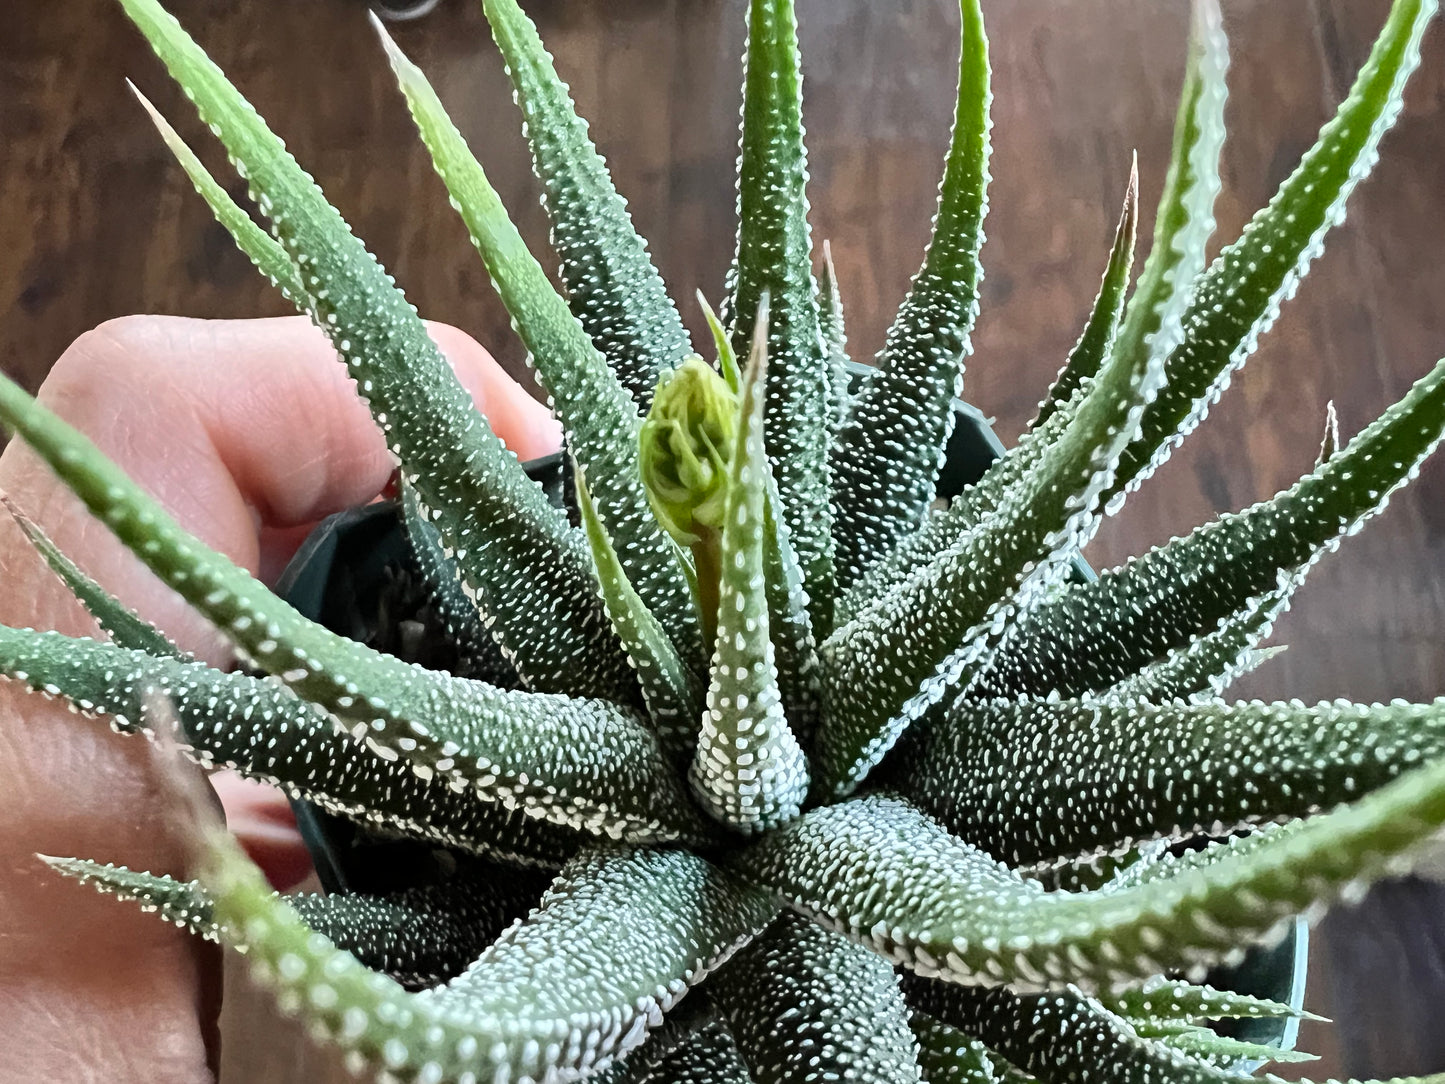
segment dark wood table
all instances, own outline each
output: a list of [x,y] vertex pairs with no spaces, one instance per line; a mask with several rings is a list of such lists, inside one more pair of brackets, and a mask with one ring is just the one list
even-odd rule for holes
[[[204,135],[113,5],[11,0],[0,51],[0,365],[33,387],[71,339],[103,319],[142,310],[218,318],[278,314],[286,310],[213,223],[122,86],[130,75],[203,147]],[[1146,207],[1161,184],[1184,48],[1186,4],[1143,0],[1000,0],[989,5],[996,92],[992,201],[982,309],[966,392],[1012,441],[1074,339],[1095,290],[1130,160],[1137,147]],[[1445,40],[1437,27],[1381,164],[1302,292],[1206,425],[1101,536],[1089,556],[1101,566],[1286,486],[1313,463],[1327,399],[1336,401],[1346,435],[1363,426],[1445,350]],[[407,119],[358,0],[173,0],[172,6],[273,122],[426,314],[464,326],[515,367],[521,352]],[[743,4],[738,0],[534,0],[529,4],[694,328],[693,289],[718,295],[733,239],[733,171]],[[931,214],[954,82],[957,10],[951,0],[803,0],[815,236],[832,239],[857,350],[871,354],[916,265]],[[1241,689],[1266,697],[1432,698],[1445,682],[1445,467],[1437,460],[1371,529],[1322,566],[1275,638],[1291,648]],[[1377,892],[1363,909],[1334,915],[1317,936],[1311,1005],[1338,1023],[1306,1028],[1305,1043],[1330,1055],[1310,1073],[1396,1074],[1445,1069],[1445,906],[1435,886],[1415,881]],[[1345,91],[1388,7],[1386,0],[1224,0],[1235,51],[1220,236],[1231,238],[1286,174]],[[541,247],[546,234],[505,78],[475,2],[448,0],[429,18],[397,29],[398,40],[429,73],[530,239]],[[236,1080],[277,1079],[272,1060],[234,1071]],[[268,1042],[236,1042],[237,1056],[276,1055]],[[319,1058],[308,1054],[300,1080],[319,1078]]]

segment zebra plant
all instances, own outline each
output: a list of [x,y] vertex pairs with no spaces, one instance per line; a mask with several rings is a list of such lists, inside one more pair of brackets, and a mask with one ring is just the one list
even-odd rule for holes
[[1274,499],[1220,518],[1093,579],[1073,571],[1081,546],[1204,417],[1298,285],[1395,118],[1436,0],[1397,0],[1348,97],[1270,204],[1206,266],[1223,130],[1226,48],[1215,0],[1195,0],[1188,67],[1152,247],[1130,293],[1139,197],[1131,180],[1094,310],[1026,436],[945,508],[933,499],[977,306],[989,155],[989,63],[978,0],[963,0],[959,94],[930,247],[872,371],[852,388],[835,277],[810,248],[795,15],[790,0],[750,0],[735,255],[706,363],[694,348],[533,26],[514,0],[483,0],[521,105],[561,264],[562,289],[550,284],[421,72],[381,35],[410,109],[568,435],[575,520],[548,501],[473,408],[412,309],[277,138],[156,0],[120,0],[248,181],[267,234],[151,110],[184,169],[253,262],[331,338],[401,465],[402,512],[430,608],[462,662],[447,674],[346,639],[311,622],[183,530],[88,442],[7,381],[0,384],[0,414],[136,555],[227,635],[251,670],[223,673],[185,656],[28,529],[109,634],[108,642],[0,629],[0,670],[125,732],[169,735],[202,766],[227,765],[383,834],[423,840],[448,856],[451,874],[388,896],[277,897],[220,834],[176,877],[57,857],[51,865],[245,952],[254,972],[354,1068],[388,1081],[824,1082],[1217,1082],[1260,1051],[1201,1026],[1211,1018],[1289,1015],[1288,1006],[1205,986],[1206,973],[1403,863],[1445,820],[1445,704],[1226,703],[1228,682],[1269,656],[1261,644],[1316,560],[1383,507],[1445,433],[1445,365]]

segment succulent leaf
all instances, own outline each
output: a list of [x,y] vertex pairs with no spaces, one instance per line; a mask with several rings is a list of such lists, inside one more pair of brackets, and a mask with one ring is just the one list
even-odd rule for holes
[[566,1079],[601,1067],[636,1046],[684,994],[761,929],[773,915],[771,904],[694,856],[679,852],[634,851],[580,857],[568,865],[529,918],[507,930],[466,972],[445,986],[411,995],[308,928],[293,909],[267,891],[258,872],[225,841],[215,841],[201,882],[214,897],[214,913],[223,937],[231,930],[243,931],[251,972],[312,1028],[346,1048],[358,1065],[373,1064],[417,1081],[454,1082],[499,1079]]
[[717,630],[707,705],[689,776],[699,801],[718,821],[750,834],[796,818],[808,791],[808,766],[785,717],[771,637],[765,569],[765,511],[768,501],[769,466],[764,447],[764,404],[768,362],[767,299],[761,308],[750,364],[744,377],[737,429],[729,459],[721,548]]
[[643,424],[634,403],[524,243],[485,174],[422,72],[402,54],[377,21],[384,45],[419,130],[506,307],[566,433],[569,451],[587,472],[599,517],[616,543],[623,566],[638,593],[684,654],[697,654],[701,647],[700,632],[685,579],[672,548],[648,511],[648,500],[639,476],[637,435]]
[[740,393],[742,380],[739,362],[729,334],[721,319],[708,302],[700,289],[695,295],[706,320],[714,345],[718,360],[718,368],[725,381],[735,394]]
[[[574,831],[536,818],[538,813],[480,798],[473,788],[455,789],[447,777],[422,778],[405,760],[381,758],[365,740],[335,726],[324,711],[298,698],[273,680],[217,671],[195,661],[161,658],[93,641],[0,627],[0,672],[46,695],[63,697],[81,712],[109,715],[116,730],[154,732],[155,722],[147,708],[147,696],[162,696],[180,732],[163,731],[205,767],[229,767],[248,777],[277,785],[293,797],[309,799],[331,812],[385,829],[519,864],[559,867],[586,839]],[[620,823],[605,816],[590,829],[597,835],[625,831]]]
[[520,680],[515,670],[487,629],[475,605],[466,593],[457,563],[448,556],[445,542],[440,532],[428,517],[414,486],[402,478],[400,484],[402,518],[412,554],[432,602],[448,635],[456,646],[461,665],[457,674],[506,687],[515,687]]
[[979,697],[1020,694],[1074,696],[1101,691],[1208,632],[1264,594],[1279,589],[1281,571],[1298,580],[1323,556],[1385,506],[1392,492],[1408,481],[1445,434],[1445,364],[1444,360],[1342,450],[1287,491],[1244,512],[1227,515],[1100,576],[1096,582],[1075,585],[1021,618],[973,691]]
[[138,903],[143,911],[153,911],[162,918],[208,940],[218,941],[220,937],[210,896],[198,881],[181,881],[170,876],[132,870],[126,867],[83,859],[37,855],[52,869],[106,895]]
[[[830,243],[825,240],[822,247],[823,255],[823,273],[818,282],[817,295],[820,328],[825,344],[832,355],[847,358],[847,341],[845,314]],[[832,387],[832,394],[837,395],[839,390],[835,383]],[[846,384],[842,391],[848,390]]]
[[1437,0],[1396,0],[1368,59],[1335,117],[1322,128],[1318,141],[1268,204],[1196,282],[1180,343],[1170,357],[1167,384],[1145,415],[1139,434],[1124,453],[1112,493],[1124,493],[1146,478],[1199,423],[1256,346],[1323,247],[1324,235],[1344,218],[1346,200],[1376,162],[1378,142],[1398,118],[1404,86],[1420,60],[1420,39],[1438,7]]
[[1241,958],[1245,944],[1272,939],[1297,911],[1324,903],[1348,886],[1378,876],[1445,822],[1445,764],[1437,763],[1396,780],[1355,804],[1300,825],[1296,830],[1219,846],[1207,861],[1180,860],[1140,884],[1104,892],[1047,892],[899,800],[870,796],[815,810],[754,844],[734,860],[736,868],[805,914],[924,976],[967,985],[1009,985],[1018,990],[1056,990],[1071,983],[1088,988],[1110,988],[1174,968],[1200,978],[1207,966]]
[[240,251],[247,256],[258,270],[291,301],[303,310],[314,301],[288,251],[262,229],[209,172],[198,157],[148,99],[132,83],[131,88],[157,128],[162,138],[198,193],[208,205],[217,221],[230,234]]
[[[1284,838],[1297,830],[1303,821],[1293,820],[1287,822],[1250,826],[1242,826],[1231,833],[1220,833],[1223,838],[1197,837],[1181,845],[1165,839],[1150,841],[1135,849],[1143,858],[1124,865],[1098,889],[1103,894],[1114,893],[1150,884],[1161,879],[1177,878],[1190,870],[1202,870],[1275,845],[1274,841]],[[1358,886],[1351,886],[1346,893],[1354,893]]]
[[821,668],[801,568],[792,547],[786,524],[778,512],[779,500],[774,479],[769,474],[767,498],[764,507],[764,570],[768,607],[769,627],[782,702],[789,727],[799,742],[810,743],[822,708]]
[[1302,576],[1281,574],[1279,588],[1247,601],[1238,611],[1221,619],[1217,627],[1110,687],[1105,694],[1120,701],[1137,700],[1164,703],[1177,698],[1195,700],[1219,697],[1232,681],[1257,667],[1268,655],[1257,646],[1271,633],[1275,621],[1288,605],[1294,590],[1302,580]]
[[1170,162],[1156,214],[1152,245],[1117,334],[1114,349],[1130,355],[1149,351],[1157,334],[1178,335],[1180,330],[1166,327],[1168,314],[1182,310],[1206,261],[1206,247],[1215,229],[1213,207],[1221,186],[1220,158],[1225,139],[1226,75],[1229,61],[1228,45],[1218,0],[1192,0],[1188,59],[1175,125]]
[[1218,832],[1235,826],[1306,815],[1364,795],[1423,762],[1445,754],[1445,700],[1426,705],[1366,706],[1337,702],[1308,707],[1297,702],[1226,704],[1216,701],[1154,705],[1137,701],[962,701],[912,733],[891,775],[899,792],[946,827],[1014,866],[1121,848],[1138,840]]
[[830,245],[826,240],[823,245],[823,273],[818,285],[817,298],[821,333],[828,352],[828,386],[831,411],[830,432],[836,436],[847,419],[852,407],[852,375],[848,350],[844,309]]
[[1000,1084],[990,1052],[982,1042],[925,1013],[911,1011],[910,1023],[919,1045],[919,1062],[925,1084]]
[[1338,450],[1341,445],[1339,423],[1334,401],[1330,400],[1326,405],[1326,416],[1324,430],[1316,463],[1317,468],[1327,462]]
[[[682,1009],[674,1011],[664,1025],[627,1058],[592,1078],[599,1084],[753,1084],[753,1080],[731,1034],[724,1023],[712,1016],[703,1016],[669,1042],[668,1032],[675,1017],[684,1014],[688,1003]],[[702,996],[694,993],[689,1002]]]
[[1101,996],[1100,1001],[1109,1010],[1123,1017],[1164,1021],[1176,1020],[1183,1021],[1203,1019],[1296,1017],[1318,1020],[1322,1018],[1279,1002],[1157,976],[1135,988]]
[[1011,611],[1027,612],[1098,527],[1100,493],[1109,483],[1118,454],[1136,430],[1143,409],[1155,393],[1163,372],[1163,357],[1153,352],[1145,359],[1114,357],[1090,384],[1063,431],[994,511],[975,528],[966,529],[941,553],[909,575],[897,588],[877,599],[822,644],[820,651],[829,699],[815,749],[820,794],[849,794],[892,746],[910,722],[956,685],[966,688],[985,665]]
[[1226,1068],[1233,1068],[1242,1060],[1269,1062],[1296,1063],[1318,1060],[1318,1056],[1300,1051],[1284,1050],[1277,1046],[1250,1042],[1220,1035],[1207,1027],[1170,1022],[1136,1020],[1131,1022],[1136,1033],[1142,1038],[1156,1039],[1161,1045]]
[[1066,407],[1077,391],[1097,374],[1114,346],[1130,280],[1138,221],[1138,169],[1136,156],[1132,163],[1123,206],[1098,294],[1085,327],[1029,428],[1036,428],[1057,410]]
[[750,0],[738,188],[739,227],[736,258],[730,276],[727,324],[736,354],[744,354],[762,310],[766,306],[770,375],[766,413],[770,458],[781,499],[781,510],[804,576],[814,626],[823,635],[832,625],[834,562],[828,464],[829,368],[820,325],[813,275],[806,185],[808,177],[801,110],[801,72],[793,0]]
[[877,1084],[921,1084],[916,1044],[894,970],[883,958],[837,934],[820,928],[797,915],[784,914],[721,972],[708,988],[726,1018],[756,1084],[823,1084],[844,1079]]
[[991,90],[987,42],[978,0],[961,0],[962,28],[958,98],[931,240],[923,263],[890,330],[875,369],[855,395],[849,419],[835,442],[831,457],[838,585],[845,589],[921,522],[934,495],[937,476],[953,421],[951,402],[961,389],[981,278],[979,259],[987,200]]
[[[1020,996],[1006,989],[971,989],[939,983],[916,982],[908,987],[910,998],[948,1023],[978,1037],[991,1048],[1045,1084],[1149,1084],[1163,1080],[1183,1084],[1239,1084],[1250,1080],[1282,1084],[1281,1078],[1267,1074],[1252,1075],[1221,1068],[1150,1039],[1140,1037],[1127,1021],[1107,1011],[1102,1005],[1075,990]],[[1444,1077],[1396,1078],[1390,1084],[1438,1084]]]
[[[281,897],[310,929],[329,939],[336,947],[355,956],[363,965],[413,989],[431,987],[455,977],[537,902],[546,887],[546,877],[495,867],[487,877],[471,875],[386,896],[351,893],[340,895],[303,894]],[[129,900],[211,941],[222,940],[210,895],[198,881],[186,881],[83,860],[43,857],[53,869],[120,899]],[[228,939],[244,944],[244,931],[232,931]]]
[[597,349],[601,351],[636,404],[645,412],[661,375],[677,366],[692,352],[689,337],[604,162],[589,137],[586,122],[579,117],[532,22],[514,0],[484,0],[483,7],[524,115],[535,170],[544,187],[544,203],[550,219],[552,246],[559,256],[569,305]]
[[[122,6],[222,140],[308,288],[305,310],[333,342],[444,538],[496,636],[531,688],[580,694],[627,697],[633,679],[597,599],[584,542],[530,480],[481,417],[415,313],[387,275],[244,98],[156,0],[121,0]],[[579,669],[570,661],[584,655],[598,664]],[[537,613],[556,613],[556,623],[535,621]]]
[[672,753],[686,749],[695,738],[702,713],[702,696],[695,679],[677,654],[670,639],[629,582],[621,561],[601,521],[585,480],[585,474],[579,466],[575,473],[575,486],[583,527],[591,547],[604,602],[613,626],[637,672],[651,722],[665,748]]
[[58,548],[43,530],[33,521],[6,495],[0,493],[0,501],[31,544],[54,573],[71,591],[105,632],[120,646],[136,649],[160,657],[183,657],[183,653],[158,629],[142,619],[90,577]]

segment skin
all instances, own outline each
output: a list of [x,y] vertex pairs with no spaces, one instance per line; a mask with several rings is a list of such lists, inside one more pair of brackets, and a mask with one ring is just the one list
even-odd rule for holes
[[[162,1084],[212,1080],[215,1060],[214,1022],[219,1003],[219,957],[214,947],[48,871],[34,854],[89,857],[184,876],[190,837],[171,762],[142,740],[125,738],[7,682],[0,682],[0,1027],[0,1079]],[[110,322],[79,338],[57,362],[39,393],[42,401],[86,434],[196,536],[270,583],[314,524],[333,512],[370,501],[385,490],[395,465],[326,339],[305,320],[205,321],[138,315]],[[178,643],[214,665],[228,666],[231,655],[206,623],[132,558],[26,448],[13,441],[0,458],[0,487],[94,578]],[[455,328],[432,324],[431,333],[499,435],[523,460],[553,451],[561,438],[554,422],[475,341]],[[97,628],[6,517],[0,525],[0,623],[95,636]],[[231,829],[279,886],[296,883],[309,867],[284,802],[276,791],[232,778],[214,777]]]

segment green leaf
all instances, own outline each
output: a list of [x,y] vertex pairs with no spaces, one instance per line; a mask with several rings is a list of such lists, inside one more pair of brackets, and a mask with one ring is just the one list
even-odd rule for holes
[[[1171,161],[1158,211],[1152,247],[1110,349],[1123,356],[1144,357],[1153,349],[1167,353],[1175,344],[1194,280],[1204,267],[1206,245],[1214,229],[1213,205],[1220,186],[1219,158],[1225,135],[1224,114],[1228,49],[1216,0],[1195,0],[1188,68],[1177,117]],[[1067,388],[1056,387],[1021,442],[993,463],[981,480],[954,500],[948,510],[930,515],[917,533],[907,535],[854,586],[843,606],[853,614],[864,601],[890,589],[912,569],[938,553],[961,531],[999,505],[1000,500],[1035,464],[1066,426],[1069,412],[1056,410],[1078,385],[1071,378]],[[1108,323],[1105,316],[1114,300],[1108,272],[1085,335],[1075,349],[1088,348],[1083,357],[1090,357],[1099,337],[1087,331]],[[1120,254],[1117,238],[1110,268],[1115,268]],[[1093,374],[1098,364],[1085,362],[1080,368]]]
[[614,628],[636,670],[651,722],[665,747],[671,752],[685,751],[696,737],[703,711],[701,691],[679,657],[667,635],[628,581],[624,568],[599,517],[585,480],[585,472],[578,466],[575,471],[577,502],[597,571],[602,596]]
[[134,84],[129,85],[155,124],[165,143],[185,172],[199,195],[206,201],[216,219],[229,233],[240,250],[266,278],[300,309],[304,310],[315,303],[288,251],[265,232],[211,175],[200,160],[168,122]]
[[1043,402],[1030,428],[1037,428],[1057,410],[1066,407],[1076,392],[1095,377],[1113,348],[1130,279],[1138,221],[1138,172],[1136,156],[1132,163],[1122,211],[1114,236],[1108,262],[1090,316],[1080,337]]
[[960,0],[962,24],[959,87],[953,128],[931,239],[924,261],[890,330],[875,368],[855,397],[850,416],[831,453],[838,584],[845,589],[920,523],[934,496],[937,476],[954,419],[950,402],[961,390],[964,360],[971,351],[970,332],[978,310],[979,260],[987,198],[991,90],[987,42],[978,0]]
[[1302,582],[1303,576],[1281,574],[1279,588],[1247,601],[1237,612],[1221,619],[1217,627],[1110,687],[1105,695],[1122,701],[1139,700],[1161,703],[1178,698],[1195,700],[1217,697],[1238,677],[1259,665],[1267,655],[1257,647],[1272,632],[1275,621],[1288,605],[1294,590]]
[[1000,1084],[990,1053],[984,1044],[953,1027],[925,1013],[914,1011],[910,1013],[910,1022],[919,1045],[919,1061],[923,1080],[930,1084]]
[[[845,315],[830,243],[823,241],[823,273],[817,286],[817,305],[819,312],[820,330],[831,355],[847,358],[847,341]],[[840,390],[834,382],[831,386],[831,393],[836,397]],[[846,383],[841,391],[846,396],[847,390]]]
[[383,758],[400,758],[421,776],[449,779],[513,808],[526,806],[557,824],[598,826],[648,839],[656,830],[671,838],[682,824],[663,825],[678,814],[704,834],[706,825],[691,810],[650,730],[632,712],[600,700],[510,691],[425,670],[343,638],[304,618],[251,576],[183,530],[84,437],[45,409],[7,378],[0,378],[0,418],[18,432],[92,511],[136,556],[256,662],[301,696],[332,714]]
[[1108,484],[1120,450],[1136,431],[1140,415],[1162,378],[1163,357],[1154,352],[1143,360],[1114,356],[1093,381],[1059,436],[991,514],[974,528],[965,529],[934,558],[914,571],[893,591],[875,600],[822,644],[820,651],[829,701],[815,747],[817,793],[841,796],[849,793],[889,750],[910,723],[953,687],[966,688],[988,661],[1013,612],[1026,613],[1038,604],[1098,526],[1100,493]]
[[681,1008],[670,1014],[664,1025],[650,1036],[647,1042],[622,1061],[592,1078],[596,1084],[753,1084],[753,1080],[726,1025],[710,1014],[700,1014],[685,1027],[674,1029],[674,1020],[704,996],[702,991],[692,994]]
[[1323,247],[1324,234],[1344,217],[1345,203],[1357,184],[1367,176],[1376,159],[1378,143],[1397,118],[1406,81],[1420,61],[1420,40],[1437,7],[1437,0],[1396,0],[1385,26],[1346,100],[1266,208],[1257,214],[1242,234],[1197,281],[1179,345],[1170,357],[1167,383],[1144,417],[1141,431],[1124,455],[1111,494],[1127,492],[1148,476],[1201,420],[1258,343]]
[[207,940],[218,941],[221,933],[214,916],[213,901],[198,881],[181,881],[169,876],[131,870],[125,866],[106,864],[84,859],[38,855],[50,868],[106,895],[114,895],[117,899],[139,903],[141,911],[154,912],[161,918]]
[[717,634],[707,704],[689,778],[700,803],[718,820],[746,833],[767,829],[797,817],[808,790],[808,766],[785,717],[770,632],[765,571],[765,510],[768,500],[769,465],[764,450],[764,401],[768,363],[767,302],[765,297],[743,386],[735,443],[731,455],[723,533]]
[[31,520],[8,496],[0,492],[0,501],[29,541],[48,565],[117,645],[142,651],[155,656],[180,658],[185,656],[160,630],[142,619],[90,577],[58,548],[38,525]]
[[228,841],[213,835],[210,861],[200,880],[213,895],[220,930],[243,930],[251,973],[274,991],[280,1007],[301,1016],[311,1032],[345,1049],[354,1069],[425,1082],[564,1079],[599,1068],[635,1047],[684,993],[760,930],[773,917],[772,905],[699,859],[686,853],[641,851],[581,857],[568,865],[528,919],[511,927],[462,975],[446,986],[412,995],[309,930],[289,906],[272,896],[256,871]]
[[1249,1042],[1219,1035],[1207,1027],[1186,1025],[1173,1022],[1131,1021],[1137,1034],[1142,1037],[1156,1039],[1161,1045],[1227,1068],[1233,1068],[1240,1060],[1289,1063],[1300,1063],[1318,1060],[1318,1056],[1300,1051],[1286,1050],[1278,1046]]
[[713,339],[718,361],[718,368],[725,381],[735,394],[740,393],[742,377],[737,355],[726,329],[700,289],[696,295]]
[[1186,836],[1306,814],[1338,805],[1378,788],[1426,760],[1445,755],[1445,699],[1424,705],[1362,706],[1339,701],[1307,707],[1297,702],[1224,704],[1216,700],[1193,704],[1070,700],[961,702],[911,733],[890,775],[899,793],[954,832],[1013,866],[1123,848],[1145,838]]
[[1103,995],[1100,999],[1104,1006],[1118,1015],[1133,1018],[1148,1018],[1161,1021],[1209,1019],[1297,1017],[1314,1020],[1324,1019],[1311,1013],[1296,1010],[1284,1003],[1157,976],[1132,989]]
[[[351,374],[463,572],[465,582],[530,688],[624,698],[636,687],[595,591],[584,542],[525,473],[479,414],[411,306],[245,99],[155,0],[120,0],[122,6],[222,140],[308,288],[307,311],[343,357]],[[575,667],[577,656],[595,660],[588,668]]]
[[[559,867],[588,837],[540,819],[543,810],[510,807],[467,786],[456,790],[449,776],[421,777],[406,760],[381,756],[379,747],[336,727],[326,713],[294,696],[273,680],[217,671],[194,661],[155,657],[109,644],[0,626],[0,671],[47,695],[63,697],[82,713],[108,715],[119,732],[165,732],[204,767],[228,767],[361,823],[520,864]],[[604,814],[591,824],[594,835],[621,831],[621,823]],[[150,708],[150,698],[159,698],[170,718],[157,720]],[[670,788],[665,776],[658,786]]]
[[551,226],[551,245],[558,255],[570,308],[638,406],[645,412],[661,375],[680,364],[692,352],[689,337],[603,160],[596,150],[532,22],[514,0],[484,0],[483,7],[516,93]]
[[459,665],[454,672],[458,675],[510,688],[520,684],[516,671],[486,627],[476,606],[466,593],[457,563],[448,556],[444,539],[428,517],[414,486],[403,478],[400,484],[401,514],[411,552],[431,603],[458,655]]
[[[424,886],[385,896],[301,894],[283,897],[302,922],[369,967],[412,989],[432,987],[461,973],[516,920],[523,918],[544,892],[548,877],[494,866],[483,875],[473,871],[441,884]],[[98,890],[132,902],[210,941],[222,940],[211,896],[201,884],[84,860],[41,856],[52,868]],[[230,931],[227,940],[244,944],[245,931]]]
[[828,351],[828,385],[831,410],[830,432],[836,436],[841,430],[852,409],[852,375],[848,351],[844,310],[830,244],[826,240],[823,245],[823,274],[819,282],[817,296],[821,332]]
[[565,430],[569,451],[586,471],[599,516],[617,547],[630,582],[684,655],[699,655],[703,646],[694,608],[674,550],[651,513],[640,477],[637,439],[642,423],[635,404],[524,243],[485,174],[422,72],[402,54],[377,20],[377,28],[417,126],[508,311]]
[[[1024,997],[1004,989],[968,989],[940,983],[915,982],[908,986],[909,1000],[973,1035],[1044,1084],[1196,1084],[1244,1084],[1249,1081],[1284,1084],[1280,1077],[1250,1075],[1217,1067],[1152,1040],[1138,1036],[1130,1024],[1074,990]],[[1398,1078],[1390,1084],[1440,1084],[1445,1074],[1419,1078]]]
[[735,352],[743,355],[767,296],[770,371],[766,408],[769,454],[781,499],[782,514],[803,572],[814,627],[824,634],[831,626],[834,571],[828,459],[829,413],[828,361],[820,327],[813,277],[806,185],[808,176],[801,107],[801,75],[793,0],[750,0],[738,183],[738,242],[734,266],[729,275],[728,327]]
[[769,623],[769,638],[773,646],[780,693],[789,728],[800,743],[808,744],[816,727],[822,707],[821,667],[800,566],[791,544],[786,525],[778,513],[779,499],[773,479],[769,475],[763,527],[763,561]]
[[1221,185],[1219,166],[1226,133],[1224,113],[1227,95],[1228,46],[1218,0],[1193,0],[1188,60],[1176,119],[1170,163],[1156,214],[1152,244],[1116,338],[1114,349],[1127,354],[1148,353],[1157,334],[1176,337],[1181,329],[1166,327],[1168,313],[1183,311],[1195,281],[1206,265],[1206,247],[1215,227],[1213,207]]
[[827,1084],[843,1080],[899,1084],[920,1084],[916,1043],[892,967],[881,957],[798,916],[785,914],[709,983],[708,990],[725,1017],[757,1084]]
[[[969,985],[1009,985],[1020,991],[1059,989],[1068,984],[1104,989],[1177,968],[1193,981],[1217,963],[1235,963],[1250,944],[1271,940],[1300,913],[1408,864],[1403,860],[1445,822],[1445,762],[1400,777],[1359,802],[1285,831],[1223,844],[1203,858],[1189,855],[1160,868],[1159,875],[1129,887],[1095,892],[1047,892],[899,800],[872,796],[812,811],[793,824],[777,830],[733,859],[734,867],[756,883],[769,887],[789,906],[926,977]],[[1017,1060],[983,1033],[974,1033],[1011,1060]]]
[[1287,491],[1242,513],[1227,515],[1100,576],[1096,582],[1074,585],[1022,618],[970,695],[981,697],[1055,694],[1067,697],[1102,691],[1215,629],[1263,595],[1279,589],[1281,572],[1301,579],[1317,561],[1386,505],[1391,493],[1411,478],[1445,432],[1445,362],[1441,362],[1400,400],[1324,464]]
[[1047,450],[1062,436],[1111,350],[1131,269],[1138,214],[1137,163],[1133,169],[1101,288],[1085,330],[1040,408],[1040,413],[1018,445],[993,462],[978,481],[959,494],[946,509],[929,514],[918,530],[906,536],[852,585],[840,608],[850,620],[872,600],[893,591],[908,575],[946,550],[962,533],[973,529],[989,514],[996,511],[1038,467]]

